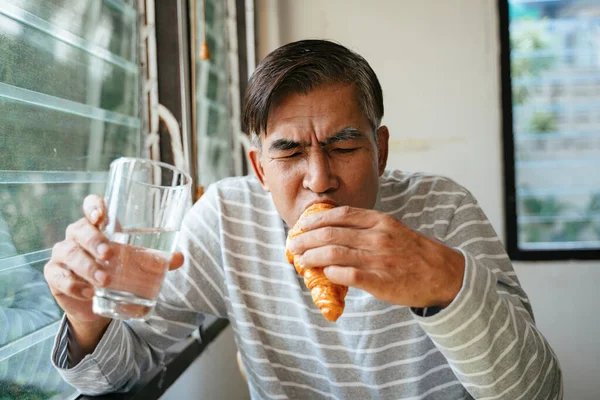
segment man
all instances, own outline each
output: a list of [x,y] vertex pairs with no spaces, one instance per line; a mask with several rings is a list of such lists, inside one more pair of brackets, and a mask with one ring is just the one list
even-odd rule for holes
[[[53,360],[65,378],[86,394],[128,389],[144,371],[160,362],[164,349],[187,335],[198,323],[202,312],[230,318],[253,398],[305,398],[552,399],[561,398],[562,378],[556,357],[534,324],[531,308],[499,239],[470,192],[450,180],[435,176],[386,170],[389,129],[380,125],[383,114],[382,90],[374,72],[362,57],[333,42],[312,40],[292,43],[275,50],[260,63],[249,84],[243,117],[256,145],[249,154],[256,176],[226,179],[213,185],[186,216],[172,267],[184,266],[168,274],[155,315],[145,323],[111,321],[91,314],[91,285],[104,286],[110,278],[95,261],[111,257],[107,241],[93,225],[104,213],[100,199],[89,197],[84,207],[87,217],[67,229],[67,239],[56,246],[44,274],[67,316],[58,338]],[[350,287],[345,312],[335,324],[326,321],[312,302],[309,292],[285,257],[286,233],[308,206],[321,201],[341,206],[306,218],[301,228],[307,232],[294,239],[290,245],[303,267],[325,266],[328,279]]]

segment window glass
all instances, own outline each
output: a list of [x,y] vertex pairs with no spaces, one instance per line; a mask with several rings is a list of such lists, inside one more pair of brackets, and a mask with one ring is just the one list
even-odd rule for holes
[[139,92],[137,13],[133,0],[15,0],[0,2],[0,142],[0,399],[25,398],[69,398],[77,395],[72,387],[64,383],[50,363],[50,351],[62,312],[54,301],[43,277],[43,266],[48,261],[53,244],[63,239],[67,225],[82,217],[81,204],[88,193],[102,193],[109,163],[118,156],[139,156],[141,147],[141,124],[138,110]]
[[600,3],[585,0],[529,1],[511,0],[509,4],[510,67],[512,90],[512,128],[514,148],[516,223],[517,246],[519,250],[580,250],[600,248],[600,174],[596,173],[600,168]]
[[[206,37],[210,52],[210,60],[200,60],[200,53],[201,40],[196,40],[196,97],[195,105],[197,113],[197,130],[198,180],[200,185],[206,186],[220,179],[233,175],[233,165],[232,150],[233,146],[229,89],[229,65],[227,61],[226,12],[226,2],[219,0],[207,0],[204,2],[206,13]],[[196,15],[197,32],[203,32],[204,22],[202,18],[202,4],[198,3]]]

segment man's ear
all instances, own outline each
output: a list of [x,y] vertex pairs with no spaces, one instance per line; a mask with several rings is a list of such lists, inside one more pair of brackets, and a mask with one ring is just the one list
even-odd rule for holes
[[259,149],[255,147],[251,147],[248,153],[248,156],[255,174],[259,181],[262,187],[266,192],[270,192],[268,185],[265,180],[265,175],[260,158],[260,153]]
[[379,176],[381,176],[384,172],[387,164],[388,154],[389,132],[388,128],[384,125],[377,130],[378,144],[378,164]]

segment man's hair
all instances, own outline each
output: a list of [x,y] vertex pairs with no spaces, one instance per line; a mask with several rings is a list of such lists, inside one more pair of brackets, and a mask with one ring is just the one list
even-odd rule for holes
[[252,136],[253,144],[260,148],[260,136],[266,132],[269,110],[280,100],[289,94],[300,93],[306,94],[322,85],[333,84],[347,84],[355,87],[358,104],[371,124],[376,139],[376,130],[381,122],[384,111],[382,90],[376,74],[364,58],[340,44],[325,40],[303,40],[287,44],[275,50],[265,57],[257,67],[250,80],[245,95],[243,118],[245,128]]

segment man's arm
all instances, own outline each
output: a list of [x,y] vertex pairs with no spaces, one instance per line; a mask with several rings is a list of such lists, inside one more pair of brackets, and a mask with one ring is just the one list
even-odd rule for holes
[[71,361],[74,352],[86,353],[80,349],[66,318],[61,325],[52,354],[52,362],[66,381],[84,394],[95,395],[113,392],[128,391],[144,373],[157,367],[164,361],[165,350],[178,341],[186,337],[203,322],[203,315],[193,310],[173,310],[166,307],[177,308],[182,304],[175,305],[163,303],[158,305],[154,316],[146,322],[127,322],[112,320],[97,345],[90,354],[86,354],[75,366]]
[[501,243],[482,210],[471,195],[467,195],[457,209],[443,240],[447,246],[460,250],[464,257],[465,269],[462,287],[450,305],[433,316],[425,317],[415,316],[425,331],[444,355],[458,378],[473,397],[477,399],[562,399],[562,374],[557,359],[549,345],[535,325],[530,303],[519,283],[510,261]]
[[[94,395],[118,391],[127,391],[137,382],[142,374],[158,366],[163,362],[166,349],[187,336],[203,322],[203,312],[223,317],[227,316],[222,294],[224,290],[223,273],[220,269],[220,244],[217,237],[203,234],[197,222],[198,218],[213,226],[219,225],[218,217],[203,205],[214,196],[210,189],[186,216],[178,240],[178,251],[182,252],[185,260],[180,268],[169,272],[161,290],[155,312],[146,322],[125,322],[113,320],[106,326],[90,329],[87,333],[82,331],[90,327],[71,326],[66,319],[61,324],[52,355],[52,361],[65,380],[84,394]],[[83,338],[83,343],[79,343],[77,336]],[[97,334],[105,329],[105,333]]]
[[290,252],[300,256],[299,263],[303,268],[325,266],[324,273],[332,282],[365,290],[381,300],[413,308],[418,321],[447,359],[459,380],[475,398],[496,399],[546,399],[561,398],[562,378],[556,357],[534,324],[531,308],[502,245],[484,214],[470,194],[465,191],[449,220],[443,219],[427,226],[447,225],[448,229],[437,239],[425,236],[391,216],[376,211],[347,207],[339,207],[306,217],[300,223],[305,233],[294,238],[289,245]]

